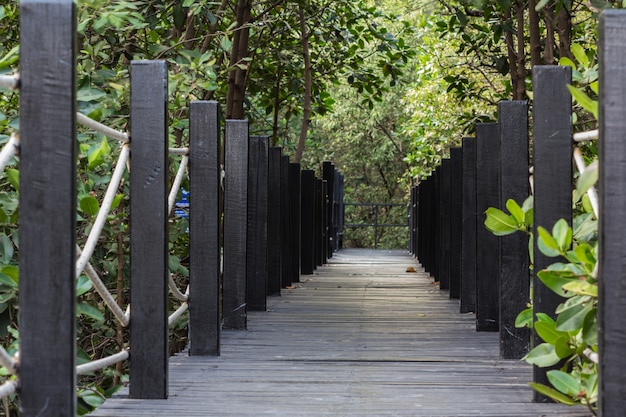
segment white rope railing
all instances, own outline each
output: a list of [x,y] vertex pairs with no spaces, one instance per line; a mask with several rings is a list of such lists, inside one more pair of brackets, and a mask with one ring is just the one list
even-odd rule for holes
[[[129,308],[125,313],[117,303],[100,278],[98,274],[91,264],[88,261],[84,270],[85,273],[92,283],[95,289],[101,297],[111,312],[123,327],[127,327],[130,321],[130,315]],[[77,246],[77,254],[81,254],[80,247]]]
[[[599,214],[599,210],[598,197],[597,192],[594,185],[587,190],[587,194],[595,216],[597,219]],[[584,159],[580,148],[575,147],[573,157],[580,175],[584,173],[587,168],[585,164]]]
[[599,130],[591,130],[591,131],[576,133],[573,136],[573,140],[576,142],[582,142],[596,140],[599,138]]
[[76,263],[76,278],[81,274],[92,255],[105,224],[113,202],[117,193],[124,171],[125,167],[130,155],[130,147],[126,142],[122,147],[115,169],[108,186],[100,208],[82,252]]
[[0,385],[0,398],[4,398],[15,393],[17,391],[18,387],[19,384],[17,380],[10,380]]
[[17,372],[17,363],[16,358],[12,356],[0,345],[0,365],[6,368],[9,373],[13,375]]
[[189,148],[185,147],[181,148],[168,148],[168,153],[172,155],[178,155],[185,156],[189,154]]
[[178,321],[178,320],[184,313],[184,312],[188,310],[188,304],[189,303],[185,302],[181,304],[181,306],[168,317],[168,326],[171,326]]
[[104,134],[104,135],[125,143],[130,143],[130,136],[125,132],[119,131],[112,128],[96,121],[81,113],[77,111],[76,116],[76,121],[83,126],[94,131]]
[[0,75],[0,87],[11,89],[13,90],[18,88],[19,86],[19,77],[18,73],[13,75]]
[[168,198],[168,212],[170,215],[175,205],[175,201],[181,186],[183,178],[187,168],[189,159],[188,156],[184,155],[181,160],[177,173],[172,185]]
[[3,171],[10,162],[15,155],[18,154],[19,148],[19,134],[15,133],[12,133],[8,142],[4,146],[0,152],[0,172]]
[[76,368],[76,375],[81,375],[95,371],[112,365],[125,360],[129,358],[129,349],[127,348],[117,353],[104,358],[103,358],[79,365]]

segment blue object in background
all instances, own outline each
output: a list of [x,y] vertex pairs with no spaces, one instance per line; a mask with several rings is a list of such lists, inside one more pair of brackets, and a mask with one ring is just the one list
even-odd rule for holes
[[189,212],[188,214],[189,204],[188,197],[190,192],[183,189],[181,191],[182,196],[181,200],[177,201],[175,204],[175,215],[182,218],[189,218]]

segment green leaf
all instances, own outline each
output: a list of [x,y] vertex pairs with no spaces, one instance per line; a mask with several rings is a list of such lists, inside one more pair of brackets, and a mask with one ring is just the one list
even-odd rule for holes
[[14,281],[8,276],[2,273],[0,273],[0,284],[4,285],[11,288],[17,288],[17,283]]
[[77,93],[76,100],[80,102],[96,101],[106,96],[106,93],[100,90],[89,88],[80,88]]
[[111,210],[113,210],[119,206],[121,202],[124,198],[124,194],[117,194],[113,200],[111,207]]
[[576,305],[560,313],[557,319],[557,329],[561,331],[575,331],[581,329],[584,321],[587,315],[592,311],[593,307],[594,306],[590,303]]
[[93,306],[85,302],[77,303],[76,311],[77,315],[83,315],[91,318],[95,320],[100,322],[104,321],[104,315],[100,310]]
[[13,265],[5,265],[0,268],[0,273],[1,273],[9,277],[14,282],[15,286],[17,286],[19,282],[19,270],[17,266]]
[[518,224],[523,224],[525,221],[525,214],[521,207],[513,200],[512,199],[508,199],[506,203],[506,206],[509,211]]
[[542,9],[547,5],[549,0],[541,0],[536,4],[535,9],[536,11],[540,11]]
[[539,225],[538,230],[539,235],[538,240],[538,249],[545,255],[550,257],[554,257],[560,255],[560,248],[557,242],[547,230]]
[[533,326],[533,309],[531,308],[527,308],[518,314],[515,321],[515,327],[517,328],[521,328],[525,327],[532,328]]
[[545,385],[532,382],[528,384],[536,391],[560,403],[568,405],[576,405],[577,403],[575,401],[558,391]]
[[89,291],[93,286],[91,281],[86,275],[82,274],[81,274],[77,280],[76,289],[76,296],[79,296]]
[[596,120],[598,117],[598,101],[592,99],[581,89],[568,85],[568,89],[575,100],[579,104],[586,110],[593,114]]
[[87,195],[80,200],[80,208],[84,213],[88,215],[93,216],[97,214],[99,210],[99,203],[97,199],[91,195]]
[[562,66],[568,66],[572,68],[572,70],[576,70],[577,68],[576,64],[569,58],[567,57],[561,57],[559,60],[559,65]]
[[598,288],[597,284],[592,284],[586,281],[577,280],[579,281],[572,281],[566,284],[564,284],[562,288],[567,291],[569,291],[577,295],[590,296],[598,298]]
[[575,349],[569,344],[570,339],[569,336],[562,336],[555,340],[554,344],[556,353],[559,358],[563,359],[568,358],[575,353]]
[[589,86],[589,87],[595,94],[599,94],[599,82],[597,81],[593,81]]
[[583,331],[582,336],[585,343],[590,346],[597,346],[598,342],[598,333],[597,318],[597,314],[593,313],[589,313],[585,318],[583,325]]
[[14,251],[14,247],[10,237],[3,233],[0,238],[1,244],[1,262],[4,264],[9,264],[13,257]]
[[598,161],[595,161],[589,165],[580,176],[578,179],[576,189],[580,196],[585,193],[597,182],[599,174],[599,168]]
[[558,245],[560,252],[565,252],[570,248],[572,240],[572,231],[568,224],[566,220],[560,218],[554,225],[552,230],[552,234]]
[[589,61],[584,49],[580,44],[576,43],[572,43],[570,49],[578,63],[583,67],[586,68],[589,66]]
[[14,189],[19,191],[19,170],[12,168],[7,168],[6,171],[7,178],[9,182]]
[[543,321],[537,321],[534,326],[535,331],[541,338],[545,342],[554,345],[558,339],[562,337],[567,336],[567,333],[561,332],[556,329],[556,324]]
[[558,370],[552,370],[547,372],[547,376],[550,382],[556,389],[565,394],[568,395],[576,396],[582,389],[580,382],[571,375],[562,371]]
[[537,276],[543,284],[557,294],[563,297],[568,297],[572,294],[567,294],[562,287],[566,284],[578,278],[574,274],[562,271],[556,271],[548,269],[545,269],[537,273]]
[[558,363],[560,360],[556,353],[553,345],[546,343],[542,343],[537,346],[528,353],[523,359],[532,364],[536,365],[540,367],[545,367],[552,366]]
[[502,236],[511,234],[517,231],[518,227],[517,223],[513,217],[508,215],[496,208],[490,207],[485,212],[486,216],[484,224],[487,229],[497,236]]

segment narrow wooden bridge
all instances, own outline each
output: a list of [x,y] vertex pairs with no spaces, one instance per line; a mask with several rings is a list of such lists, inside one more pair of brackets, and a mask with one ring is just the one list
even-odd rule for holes
[[[125,398],[124,394],[109,400],[92,415],[101,417],[162,416],[334,416],[588,416],[588,410],[553,404],[532,403],[532,390],[526,383],[532,380],[531,367],[523,362],[499,359],[497,333],[475,332],[474,314],[459,314],[458,300],[450,300],[415,263],[413,258],[402,251],[343,250],[336,253],[329,264],[278,296],[268,297],[268,312],[248,312],[248,331],[232,330],[223,332],[221,357],[190,356],[182,353],[170,359],[169,399],[165,400],[138,400]],[[419,273],[405,272],[412,265]]]

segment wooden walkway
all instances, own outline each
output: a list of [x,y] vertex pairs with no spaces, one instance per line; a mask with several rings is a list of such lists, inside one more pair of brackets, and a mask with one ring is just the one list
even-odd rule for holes
[[190,357],[183,353],[171,359],[169,400],[131,400],[121,396],[109,400],[92,415],[103,417],[164,416],[283,416],[288,417],[341,416],[429,416],[589,416],[585,408],[572,408],[554,404],[535,404],[531,402],[532,391],[526,384],[531,378],[531,368],[524,363],[498,359],[498,341],[496,333],[478,333],[474,331],[474,315],[459,315],[458,301],[449,301],[447,292],[441,292],[424,272],[407,273],[405,268],[416,265],[414,260],[403,252],[359,250],[343,250],[334,255],[330,263],[283,292],[282,296],[268,298],[269,311],[249,313],[248,331],[224,331],[221,357]]

